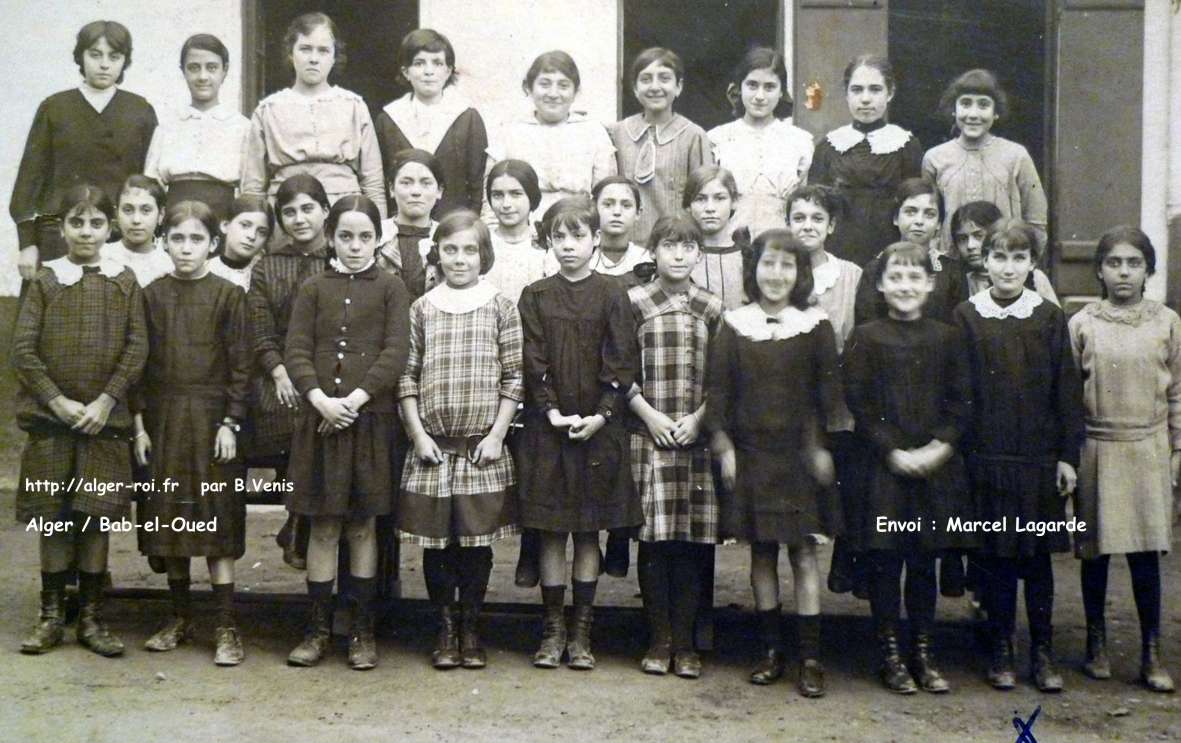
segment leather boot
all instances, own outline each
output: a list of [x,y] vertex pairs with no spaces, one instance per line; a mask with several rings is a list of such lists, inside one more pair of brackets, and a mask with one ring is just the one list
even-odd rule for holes
[[652,628],[652,634],[649,647],[641,662],[641,668],[644,673],[655,675],[662,675],[667,674],[670,668],[672,656],[671,645],[671,634],[666,625]]
[[914,680],[903,662],[896,629],[893,625],[884,625],[879,627],[878,636],[880,655],[879,675],[882,682],[887,689],[893,692],[906,695],[913,694],[918,690]]
[[1016,674],[1014,665],[1012,636],[1007,635],[994,636],[991,642],[991,661],[987,676],[989,682],[996,690],[1009,690],[1014,688],[1016,684]]
[[458,619],[455,608],[451,604],[440,608],[438,630],[435,648],[432,654],[432,666],[437,669],[444,670],[460,667],[462,659],[460,653]]
[[218,626],[215,631],[215,664],[219,666],[232,666],[240,664],[244,659],[244,650],[237,626],[232,625]]
[[1053,656],[1051,636],[1047,634],[1032,641],[1031,654],[1031,675],[1038,689],[1046,693],[1054,693],[1062,691],[1064,684],[1062,676],[1056,669]]
[[568,668],[575,670],[592,670],[595,666],[595,659],[591,651],[591,642],[590,635],[593,618],[593,605],[575,605],[573,612],[566,648],[568,657]]
[[487,658],[479,637],[480,605],[463,605],[461,612],[461,629],[460,634],[461,664],[464,668],[473,669],[484,668],[487,664]]
[[776,606],[772,609],[758,611],[759,632],[764,648],[762,657],[750,674],[750,682],[757,685],[769,685],[780,679],[784,673],[786,660],[783,648],[780,607]]
[[1112,674],[1106,647],[1106,634],[1105,621],[1101,619],[1094,622],[1088,622],[1086,632],[1086,656],[1082,669],[1084,674],[1092,679],[1101,680],[1110,679]]
[[1165,667],[1161,658],[1159,633],[1153,631],[1144,640],[1142,644],[1142,650],[1140,679],[1151,691],[1168,693],[1174,691],[1174,683]]
[[939,671],[934,667],[932,648],[932,638],[929,628],[925,627],[918,628],[914,631],[910,668],[910,672],[920,688],[930,693],[947,693],[950,689],[949,684]]
[[77,627],[77,638],[79,642],[94,652],[105,657],[115,657],[123,654],[125,648],[123,642],[109,631],[102,618],[104,592],[101,575],[92,580],[88,580],[80,576],[79,587],[79,600],[80,604]]
[[303,640],[290,653],[287,660],[289,666],[309,667],[318,664],[328,649],[331,637],[331,599],[323,600],[313,600],[311,604],[307,623]]
[[47,652],[61,643],[63,639],[65,619],[65,593],[63,589],[41,590],[41,605],[38,623],[22,642],[20,651],[25,654],[39,654]]
[[374,630],[374,617],[370,602],[355,600],[352,604],[351,623],[349,635],[348,656],[349,667],[356,670],[368,670],[374,668],[377,664],[377,654]]
[[797,681],[797,690],[800,695],[806,698],[818,698],[825,695],[825,682],[824,669],[819,659],[810,658],[801,661]]
[[563,613],[563,604],[547,604],[544,609],[542,642],[533,657],[533,666],[541,668],[557,668],[560,664],[566,644],[567,636]]

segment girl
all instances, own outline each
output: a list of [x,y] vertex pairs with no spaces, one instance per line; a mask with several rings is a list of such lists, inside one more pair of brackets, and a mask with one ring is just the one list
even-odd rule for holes
[[[643,282],[634,274],[636,267],[650,260],[650,253],[644,246],[631,240],[638,215],[642,212],[640,190],[636,184],[623,175],[612,175],[596,183],[592,193],[592,200],[599,214],[600,234],[597,254],[591,269],[604,275],[617,277],[626,289]],[[560,262],[555,250],[546,253],[545,274],[550,275],[559,272]]]
[[[292,432],[301,412],[300,397],[287,370],[284,359],[287,332],[297,290],[304,281],[322,271],[326,265],[328,251],[323,227],[329,210],[328,197],[319,181],[307,174],[298,174],[286,180],[278,190],[275,201],[280,229],[289,240],[281,243],[253,266],[248,299],[256,374],[252,391],[251,430],[246,449],[246,461],[250,466],[275,468],[277,481],[285,479],[290,451]],[[304,568],[307,540],[307,523],[298,516],[290,516],[276,537],[286,563],[299,569]]]
[[[524,400],[521,323],[515,305],[492,285],[479,279],[495,261],[488,229],[474,211],[462,210],[446,216],[438,227],[429,261],[441,269],[445,281],[411,305],[409,361],[397,387],[402,420],[414,447],[407,454],[397,509],[398,535],[406,542],[423,545],[423,569],[430,598],[440,613],[440,627],[432,661],[435,668],[484,668],[487,659],[479,641],[478,622],[492,567],[492,542],[517,533],[514,461],[504,443],[519,401]],[[461,617],[455,617],[454,602],[458,587]]]
[[791,123],[792,104],[783,55],[768,47],[756,47],[747,52],[733,72],[727,92],[737,120],[711,129],[708,133],[717,161],[733,173],[743,199],[737,204],[735,223],[748,227],[755,236],[768,228],[786,228],[787,197],[806,181],[813,154],[813,135]]
[[400,279],[376,268],[374,256],[381,233],[381,216],[375,204],[364,196],[345,196],[336,202],[326,218],[330,244],[336,254],[329,269],[307,280],[298,291],[291,314],[285,359],[296,389],[307,402],[293,433],[289,476],[294,487],[288,496],[288,510],[311,518],[307,563],[311,609],[304,640],[287,656],[290,666],[317,665],[330,641],[332,588],[336,576],[338,544],[343,533],[349,544],[351,619],[348,665],[358,671],[373,668],[377,661],[372,609],[378,553],[374,517],[392,512],[393,429],[396,424],[394,387],[405,366],[408,352],[408,295]]
[[497,221],[490,231],[490,239],[495,260],[484,275],[485,279],[516,305],[524,288],[547,275],[546,268],[547,252],[538,243],[530,218],[530,213],[540,205],[541,195],[537,174],[529,164],[522,160],[508,159],[496,163],[489,171],[486,183],[486,198]]
[[243,153],[241,188],[242,193],[275,195],[283,181],[297,174],[307,174],[319,179],[331,202],[345,195],[362,193],[376,203],[384,216],[386,204],[381,156],[368,108],[361,96],[330,84],[329,79],[334,68],[339,73],[345,62],[342,42],[333,21],[325,14],[316,12],[298,16],[288,28],[283,41],[296,75],[293,85],[262,100],[254,112]]
[[644,110],[610,126],[610,131],[617,153],[619,172],[638,184],[647,208],[640,214],[632,238],[644,245],[657,218],[676,212],[682,202],[687,177],[698,167],[713,163],[712,148],[703,129],[674,111],[673,104],[682,91],[685,73],[683,62],[674,51],[658,47],[643,50],[632,62],[629,78],[636,99]]
[[389,175],[389,190],[394,203],[394,215],[382,223],[383,238],[378,248],[377,258],[379,267],[401,278],[412,299],[417,299],[433,284],[435,277],[428,267],[425,260],[431,244],[431,235],[437,224],[430,218],[434,208],[444,193],[445,183],[440,160],[425,150],[409,149],[395,154]]
[[641,360],[636,383],[628,394],[632,476],[643,506],[644,522],[639,531],[639,578],[650,633],[649,648],[640,665],[646,673],[665,674],[670,668],[680,677],[698,678],[702,663],[693,646],[693,629],[702,595],[702,572],[717,539],[718,507],[708,449],[700,427],[705,411],[704,380],[709,339],[717,332],[723,310],[722,300],[691,282],[691,273],[700,256],[703,238],[695,222],[681,215],[659,219],[648,240],[656,266],[656,280],[629,290]]
[[525,116],[510,122],[496,133],[487,151],[489,165],[508,158],[524,160],[534,168],[539,177],[541,201],[534,211],[543,214],[559,199],[577,195],[589,196],[593,185],[602,179],[617,172],[614,147],[603,124],[589,118],[585,112],[571,109],[580,90],[580,71],[571,56],[563,51],[556,50],[541,54],[531,64],[522,83],[524,94],[531,99],[532,110]]
[[17,228],[20,250],[17,269],[26,283],[34,278],[39,264],[63,257],[68,249],[62,237],[62,202],[65,192],[78,183],[92,183],[103,189],[114,202],[127,176],[143,172],[146,154],[157,122],[155,111],[144,98],[117,88],[132,60],[132,42],[130,32],[119,22],[99,20],[87,24],[78,32],[73,57],[83,78],[79,87],[54,94],[43,101],[36,112],[15,182],[9,208]]
[[848,202],[847,219],[842,220],[830,244],[831,252],[860,266],[864,265],[886,245],[897,239],[897,232],[892,223],[894,212],[894,192],[901,180],[921,175],[922,146],[908,130],[886,122],[888,106],[895,94],[896,82],[891,64],[883,57],[866,54],[854,58],[845,69],[844,78],[847,102],[853,122],[830,132],[817,144],[809,172],[809,182],[837,187]]
[[120,242],[104,245],[101,249],[102,255],[132,270],[140,287],[144,288],[156,279],[172,271],[173,264],[167,253],[157,245],[157,240],[161,235],[161,225],[164,216],[165,192],[158,182],[144,175],[130,175],[123,184],[117,200],[117,224],[121,238]]
[[402,77],[411,87],[410,92],[386,105],[376,121],[376,130],[385,173],[392,173],[396,154],[406,149],[415,148],[431,152],[438,158],[443,179],[451,186],[437,204],[436,216],[440,217],[457,208],[480,210],[488,140],[484,123],[479,114],[454,87],[457,78],[455,52],[448,38],[431,29],[416,29],[403,38],[398,53],[398,61]]
[[[1007,115],[1007,96],[992,72],[982,69],[972,69],[958,77],[944,90],[938,109],[952,121],[953,131],[959,131],[956,139],[934,147],[925,154],[922,161],[922,174],[938,184],[948,209],[954,211],[969,201],[986,200],[998,206],[1004,218],[1020,218],[1036,230],[1041,247],[1045,248],[1048,206],[1046,195],[1032,159],[1023,145],[991,134],[991,130],[998,120]],[[944,250],[950,250],[953,237],[949,227],[942,231]]]
[[250,129],[250,122],[233,107],[220,103],[219,93],[229,69],[229,54],[224,44],[215,36],[203,33],[190,36],[181,47],[180,66],[192,100],[175,118],[157,128],[148,151],[144,173],[168,187],[168,205],[191,199],[207,203],[222,220],[228,214],[241,176],[243,144]]
[[984,522],[1004,519],[1013,529],[986,534],[979,559],[985,587],[985,606],[992,629],[992,659],[988,677],[995,689],[1011,689],[1015,684],[1012,636],[1014,630],[1018,579],[1023,577],[1031,640],[1031,674],[1040,691],[1061,691],[1064,682],[1054,666],[1052,647],[1053,574],[1049,555],[1069,549],[1069,536],[1062,530],[1044,532],[1017,531],[1016,522],[1064,522],[1064,499],[1074,488],[1082,434],[1082,388],[1070,348],[1064,313],[1024,285],[1040,250],[1036,230],[1016,220],[1001,223],[984,243],[983,254],[993,287],[974,295],[954,311],[955,322],[963,329],[972,382],[973,419],[965,447],[975,495]]
[[[621,399],[634,383],[635,329],[623,287],[591,269],[600,222],[597,210],[586,198],[560,200],[548,214],[542,230],[559,257],[561,272],[528,286],[521,296],[520,309],[524,333],[524,367],[529,395],[523,452],[520,494],[521,526],[541,530],[540,575],[545,612],[542,642],[532,661],[536,667],[557,668],[565,652],[571,669],[590,670],[596,663],[589,644],[593,605],[600,565],[598,532],[603,529],[633,527],[643,522],[639,502],[634,498],[622,428],[617,420]],[[563,620],[567,537],[574,535],[573,581],[574,615],[568,632]]]
[[[15,516],[23,525],[66,522],[70,528],[54,531],[40,528],[41,606],[39,622],[22,642],[21,653],[43,654],[62,642],[65,621],[65,589],[70,570],[77,569],[79,580],[78,641],[104,657],[123,654],[124,644],[107,629],[102,617],[103,581],[107,568],[109,532],[97,527],[100,517],[126,518],[133,481],[128,440],[133,422],[126,401],[128,389],[139,379],[148,353],[142,295],[132,272],[100,254],[99,249],[109,235],[115,211],[108,194],[96,186],[79,184],[61,194],[62,234],[69,254],[45,263],[29,283],[13,335],[12,360],[20,387],[16,423],[30,435],[22,453]],[[69,484],[76,479],[110,485],[100,492],[71,492]],[[55,483],[54,493],[25,487],[37,481]]]
[[[888,690],[903,694],[915,693],[917,685],[932,694],[949,691],[949,685],[934,665],[931,651],[937,593],[935,567],[938,550],[971,546],[970,533],[943,530],[948,517],[975,518],[962,459],[955,448],[970,420],[970,392],[959,330],[925,316],[923,311],[937,280],[928,250],[908,241],[890,245],[879,258],[874,282],[888,307],[888,316],[855,328],[843,360],[849,405],[855,416],[856,430],[876,459],[864,493],[863,511],[870,516],[860,539],[871,574],[871,605],[881,653],[880,678]],[[904,565],[906,605],[912,639],[909,670],[902,661],[897,633],[901,595],[899,583]],[[879,531],[875,520],[883,517],[901,522],[916,519],[932,519],[940,528],[905,534]]]
[[826,493],[834,478],[832,459],[823,446],[824,425],[841,403],[834,332],[823,311],[810,303],[813,280],[808,248],[787,230],[768,230],[755,239],[747,272],[746,292],[753,302],[728,313],[711,348],[708,369],[706,427],[713,433],[710,448],[719,463],[726,496],[721,503],[719,535],[751,544],[751,581],[766,653],[750,676],[754,684],[770,684],[782,676],[785,662],[780,626],[778,559],[779,544],[786,544],[795,582],[800,659],[797,689],[805,697],[820,697],[826,692],[820,654],[818,545],[840,528],[839,505]]
[[274,213],[266,197],[248,194],[240,196],[232,202],[228,212],[228,219],[221,222],[220,226],[224,239],[224,247],[217,256],[210,261],[209,267],[211,272],[249,291],[253,269],[274,228]]
[[739,202],[738,191],[733,174],[727,169],[714,165],[706,165],[694,170],[686,183],[683,204],[703,235],[703,260],[697,261],[692,276],[694,283],[719,297],[727,310],[735,309],[747,301],[743,292],[744,270],[744,249],[749,247],[749,230],[742,229],[729,233],[735,204]]
[[1075,552],[1082,560],[1082,585],[1087,627],[1087,652],[1083,672],[1095,679],[1111,678],[1111,669],[1106,650],[1105,607],[1109,555],[1126,554],[1141,630],[1141,682],[1154,691],[1169,692],[1175,687],[1160,654],[1161,606],[1160,553],[1171,549],[1172,495],[1181,465],[1181,320],[1173,310],[1143,297],[1146,279],[1155,272],[1156,254],[1150,240],[1139,228],[1123,226],[1108,230],[1099,241],[1093,261],[1104,297],[1070,318],[1069,327],[1072,347],[1083,377],[1087,418],[1075,512],[1089,527],[1076,535]]
[[[245,551],[245,501],[233,483],[246,474],[238,456],[237,435],[247,410],[252,359],[247,327],[245,294],[235,285],[210,273],[207,258],[218,242],[218,219],[204,202],[186,201],[170,207],[165,224],[165,242],[175,267],[171,274],[152,283],[144,292],[148,327],[149,354],[142,385],[143,410],[136,410],[134,451],[139,466],[148,466],[157,488],[141,499],[136,512],[138,545],[143,554],[164,559],[175,616],[145,642],[146,650],[169,651],[191,638],[194,631],[190,595],[190,557],[205,556],[217,608],[216,665],[236,665],[245,658],[233,611],[234,563]],[[187,524],[217,524],[212,531],[195,531],[150,527],[176,523],[177,518]]]
[[[972,201],[956,209],[950,218],[950,230],[956,253],[964,266],[967,294],[971,296],[992,286],[984,262],[982,248],[990,230],[1002,220],[1000,209],[990,201]],[[1034,268],[1026,285],[1054,304],[1060,306],[1058,298],[1048,277],[1039,268]]]

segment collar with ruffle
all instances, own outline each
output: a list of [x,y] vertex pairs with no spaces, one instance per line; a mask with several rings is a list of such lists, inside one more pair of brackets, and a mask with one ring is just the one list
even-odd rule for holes
[[858,130],[851,123],[829,132],[826,136],[827,141],[839,153],[844,153],[863,141],[868,140],[871,153],[877,155],[891,154],[903,148],[913,136],[910,132],[894,124],[889,124],[872,130],[867,133]]
[[423,298],[440,311],[450,314],[465,314],[483,306],[492,300],[499,292],[493,284],[482,279],[474,285],[464,289],[456,289],[444,283],[439,284],[424,294]]
[[[58,283],[63,286],[71,286],[79,282],[84,275],[83,266],[72,262],[66,256],[43,263],[43,267],[51,270],[54,274]],[[98,266],[100,275],[114,280],[124,270],[124,266],[119,262],[108,256],[101,256],[97,264],[90,264]]]
[[725,320],[739,335],[753,341],[785,340],[811,331],[822,321],[828,319],[827,313],[817,307],[810,307],[804,311],[790,305],[776,315],[768,315],[756,301],[725,313]]
[[980,316],[989,319],[1004,319],[1010,317],[1018,319],[1028,319],[1036,308],[1045,301],[1039,294],[1027,288],[1023,289],[1021,296],[1012,303],[1006,306],[1000,305],[993,299],[990,288],[974,294],[969,300]]
[[813,283],[813,295],[819,297],[836,285],[841,273],[840,260],[830,254],[824,264],[812,267]]
[[1088,304],[1082,311],[1087,314],[1105,320],[1135,327],[1153,319],[1159,314],[1163,307],[1161,303],[1144,298],[1134,306],[1119,306],[1106,299]]

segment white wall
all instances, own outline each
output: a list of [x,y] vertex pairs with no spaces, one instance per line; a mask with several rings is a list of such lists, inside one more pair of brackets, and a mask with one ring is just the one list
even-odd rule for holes
[[[161,2],[157,0],[38,0],[34,2],[4,2],[7,37],[5,53],[10,67],[0,132],[0,193],[10,196],[31,121],[40,102],[49,94],[77,85],[80,79],[71,55],[77,31],[87,22],[100,19],[116,20],[128,27],[133,37],[133,62],[125,77],[123,88],[147,97],[162,117],[168,108],[188,103],[188,92],[178,67],[180,46],[190,33],[205,32],[216,34],[231,52],[231,71],[222,90],[222,100],[238,102],[240,94],[241,17],[239,0],[203,0],[199,3]],[[0,295],[15,295],[20,287],[16,267],[17,240],[15,228],[6,212],[0,215]]]
[[[1169,132],[1170,102],[1170,68],[1181,50],[1171,50],[1172,14],[1166,2],[1145,3],[1145,35],[1144,46],[1142,172],[1140,226],[1150,238],[1157,252],[1156,274],[1149,280],[1146,294],[1155,300],[1163,300],[1166,294],[1167,264],[1169,256],[1167,209],[1169,195],[1169,162],[1177,156],[1176,143],[1171,146]],[[1175,58],[1171,64],[1170,54]]]

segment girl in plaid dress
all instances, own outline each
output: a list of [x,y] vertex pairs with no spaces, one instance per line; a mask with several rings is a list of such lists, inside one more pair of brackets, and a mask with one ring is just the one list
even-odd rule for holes
[[691,282],[691,272],[701,256],[702,233],[692,219],[681,215],[658,219],[649,239],[649,249],[656,262],[656,281],[632,288],[628,295],[636,322],[641,361],[636,382],[628,396],[632,415],[629,419],[632,474],[645,513],[639,533],[639,579],[650,632],[650,648],[640,664],[645,673],[665,674],[671,665],[679,677],[698,678],[702,663],[693,646],[693,628],[702,592],[702,568],[717,537],[718,509],[708,450],[700,426],[705,410],[704,381],[707,346],[720,324],[723,308],[722,300]]
[[[410,355],[397,389],[403,422],[415,449],[407,453],[397,511],[398,534],[406,542],[423,546],[423,570],[430,599],[440,612],[439,633],[432,659],[435,668],[482,668],[487,662],[478,638],[478,619],[492,569],[492,542],[516,533],[516,472],[505,439],[518,403],[524,399],[521,323],[515,304],[482,278],[494,261],[489,231],[474,211],[460,210],[442,219],[427,261],[441,271],[445,281],[414,302],[410,315]],[[461,617],[456,617],[454,605],[458,588]]]
[[115,209],[109,197],[97,186],[79,185],[64,193],[62,235],[69,251],[65,257],[45,262],[31,281],[20,308],[12,344],[12,361],[21,387],[16,422],[30,436],[22,454],[16,506],[17,521],[39,531],[42,586],[40,620],[20,648],[29,655],[46,652],[62,642],[65,619],[64,596],[69,569],[78,568],[80,609],[77,630],[78,641],[102,656],[121,655],[124,644],[110,633],[102,619],[103,576],[107,569],[108,530],[99,528],[100,517],[119,519],[127,515],[133,481],[129,443],[132,421],[126,400],[129,387],[139,378],[148,354],[142,295],[133,273],[98,252],[109,236]]

